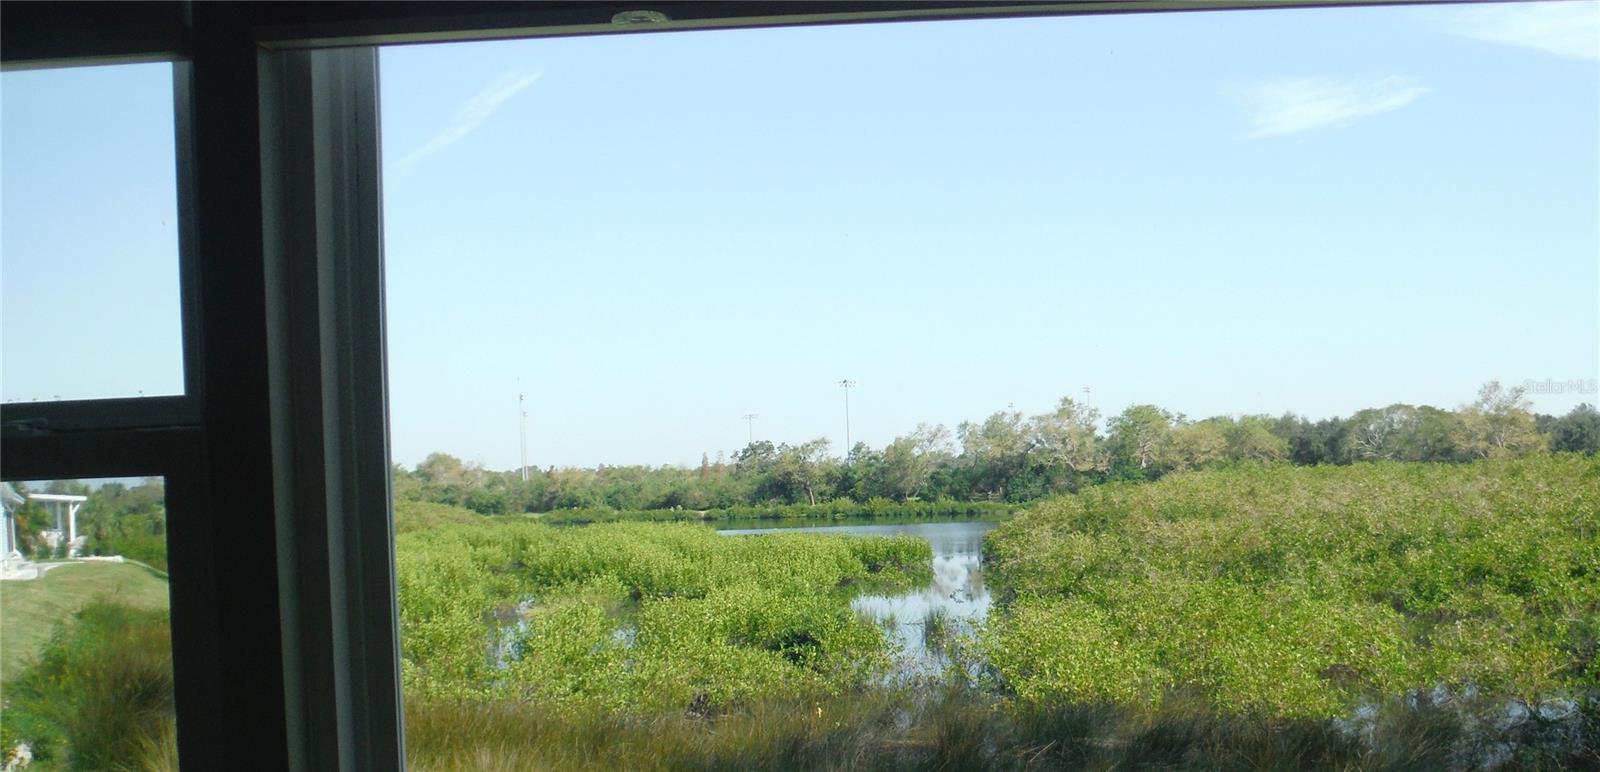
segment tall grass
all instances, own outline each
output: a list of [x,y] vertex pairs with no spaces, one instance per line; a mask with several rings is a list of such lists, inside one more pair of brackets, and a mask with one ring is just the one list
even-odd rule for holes
[[528,702],[407,702],[408,755],[411,768],[423,772],[479,770],[744,770],[748,769],[821,770],[1300,770],[1315,769],[1417,772],[1458,769],[1543,770],[1596,768],[1593,705],[1578,741],[1557,745],[1524,743],[1505,753],[1517,728],[1483,734],[1457,706],[1425,702],[1394,702],[1378,710],[1372,733],[1352,732],[1330,721],[1224,714],[1197,696],[1175,695],[1158,708],[1105,702],[1025,706],[1001,699],[972,684],[958,681],[912,689],[877,689],[817,702],[770,699],[710,718],[684,712],[641,717],[594,711],[575,713]]
[[37,661],[7,685],[4,727],[0,740],[8,750],[25,741],[42,767],[78,770],[145,770],[166,768],[171,757],[174,710],[170,629],[167,612],[132,608],[101,599],[85,606],[71,619],[59,625]]
[[937,607],[932,607],[927,610],[922,621],[922,643],[931,652],[943,652],[952,641],[953,637],[956,633],[955,624],[947,610]]
[[817,701],[765,700],[710,718],[687,712],[640,717],[591,711],[575,714],[525,703],[407,703],[408,756],[411,768],[423,772],[479,770],[691,769],[708,770],[791,769],[968,769],[985,767],[981,737],[985,713],[948,707],[942,721],[930,720],[930,711],[905,702],[900,694],[884,690]]

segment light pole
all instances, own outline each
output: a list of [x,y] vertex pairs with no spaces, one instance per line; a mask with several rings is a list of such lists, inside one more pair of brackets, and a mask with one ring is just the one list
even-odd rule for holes
[[850,420],[849,399],[849,390],[857,385],[856,381],[849,379],[842,379],[838,384],[844,389],[845,401],[846,439],[845,453],[847,464],[850,459],[851,453]]
[[520,479],[526,483],[529,479],[527,456],[527,413],[525,407],[525,399],[523,394],[519,393],[519,419],[520,441]]
[[753,422],[759,417],[758,414],[751,413],[742,415],[742,419],[747,421],[748,433],[748,444],[753,444]]

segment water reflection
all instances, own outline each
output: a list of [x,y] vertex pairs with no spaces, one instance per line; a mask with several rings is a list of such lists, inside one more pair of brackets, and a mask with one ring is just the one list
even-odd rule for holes
[[942,645],[951,635],[968,632],[986,617],[992,601],[983,579],[982,544],[984,535],[999,524],[994,521],[919,521],[914,523],[799,527],[728,528],[720,531],[727,536],[786,531],[886,536],[904,534],[927,540],[933,551],[932,580],[927,586],[909,592],[890,595],[864,594],[852,599],[852,607],[885,625],[901,648],[900,667],[904,676],[936,675],[949,661]]

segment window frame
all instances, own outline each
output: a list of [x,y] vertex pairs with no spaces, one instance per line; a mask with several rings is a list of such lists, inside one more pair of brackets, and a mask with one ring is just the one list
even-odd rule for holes
[[[168,543],[169,605],[180,752],[184,764],[201,769],[208,760],[223,758],[222,719],[227,702],[217,668],[224,648],[216,609],[221,601],[215,576],[217,544],[214,519],[205,516],[207,491],[201,418],[205,383],[200,328],[192,117],[192,63],[164,50],[137,56],[93,55],[51,64],[57,66],[88,66],[166,61],[172,64],[175,173],[177,207],[180,334],[183,393],[176,395],[7,403],[0,406],[0,477],[7,481],[157,476],[164,480]],[[5,70],[42,68],[38,61],[14,67],[7,60]]]
[[206,485],[201,466],[202,446],[198,430],[188,427],[143,431],[88,431],[37,437],[6,438],[3,476],[6,481],[160,476],[163,480],[167,521],[170,628],[180,764],[197,769],[227,757],[224,725],[227,703],[220,671],[225,645],[215,612],[223,600],[218,594],[213,557],[218,547],[215,520],[205,516]]
[[184,385],[182,396],[0,405],[0,477],[7,480],[159,475],[166,479],[180,763],[192,769],[231,768],[245,758],[253,768],[404,769],[404,755],[387,436],[376,46],[495,39],[872,22],[1334,6],[1427,4],[1435,0],[1086,0],[1079,2],[733,2],[650,3],[671,22],[615,25],[613,17],[640,4],[566,2],[536,5],[489,2],[378,4],[196,3],[0,4],[0,63],[5,70],[147,61],[174,62]]

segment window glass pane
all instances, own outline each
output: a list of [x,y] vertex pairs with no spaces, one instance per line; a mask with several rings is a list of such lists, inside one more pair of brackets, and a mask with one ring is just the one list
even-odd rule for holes
[[162,63],[0,73],[0,324],[0,394],[6,402],[180,394],[183,390],[172,65]]
[[12,764],[28,759],[40,769],[173,769],[176,764],[164,485],[161,478],[8,482],[0,489],[5,518],[0,534],[0,684],[4,691],[5,722],[0,731],[0,757]]
[[386,262],[397,558],[408,753],[415,766],[559,767],[581,759],[601,768],[1291,768],[1591,766],[1600,513],[1600,142],[1600,4],[1514,4],[1125,15],[671,33],[390,48],[382,53]]

